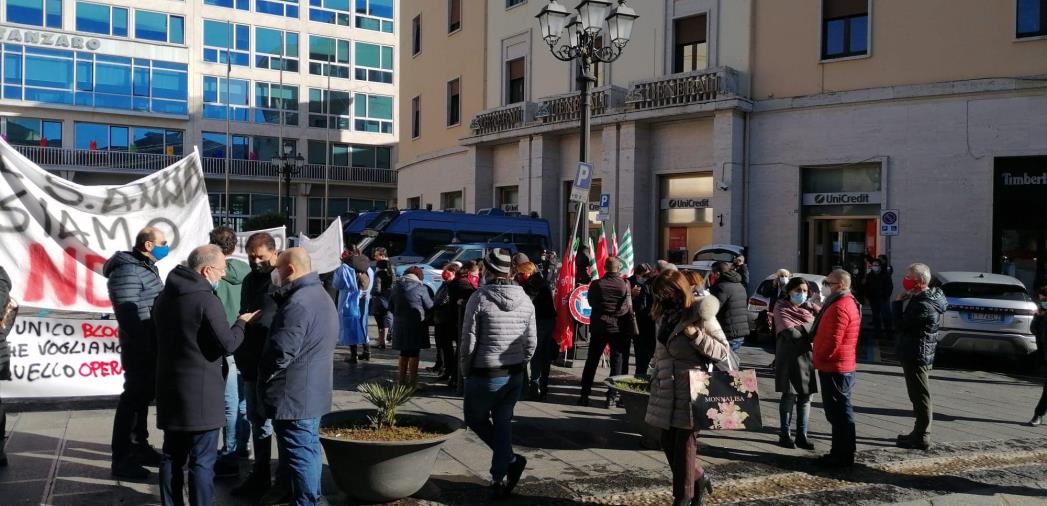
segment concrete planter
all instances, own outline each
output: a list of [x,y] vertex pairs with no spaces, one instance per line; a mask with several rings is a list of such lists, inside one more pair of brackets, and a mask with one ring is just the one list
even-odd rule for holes
[[641,446],[647,449],[660,449],[661,430],[645,422],[647,407],[650,395],[621,387],[616,385],[617,381],[636,378],[631,375],[621,375],[607,378],[604,383],[611,389],[615,390],[620,396],[626,412],[626,418],[633,429],[641,435]]
[[[320,436],[334,480],[342,491],[356,501],[367,503],[384,503],[408,497],[418,492],[429,479],[442,444],[464,431],[464,422],[460,419],[450,415],[403,411],[396,418],[403,423],[422,421],[445,430],[447,434],[431,439],[401,442],[351,441]],[[332,412],[321,419],[321,426],[339,425],[349,422],[364,422],[369,414],[374,413],[370,408]]]

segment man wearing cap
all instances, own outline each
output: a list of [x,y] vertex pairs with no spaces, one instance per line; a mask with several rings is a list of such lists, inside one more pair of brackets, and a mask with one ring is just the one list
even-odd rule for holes
[[522,287],[512,283],[510,251],[500,248],[491,250],[483,261],[485,284],[471,296],[465,309],[459,356],[461,374],[465,378],[464,399],[464,415],[467,426],[477,434],[493,452],[491,468],[492,481],[491,488],[492,500],[509,496],[521,477],[526,464],[524,456],[513,454],[511,442],[511,422],[516,401],[520,398],[524,384],[524,371],[537,346],[537,329],[534,306]]

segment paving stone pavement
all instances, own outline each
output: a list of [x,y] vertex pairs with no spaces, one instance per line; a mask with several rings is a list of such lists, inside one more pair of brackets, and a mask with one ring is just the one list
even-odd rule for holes
[[[967,361],[947,362],[930,374],[935,405],[933,435],[938,444],[927,453],[894,448],[895,435],[909,431],[912,421],[899,366],[891,364],[888,348],[869,345],[862,350],[854,394],[860,463],[851,471],[819,472],[810,465],[816,453],[777,447],[777,398],[768,366],[773,355],[758,347],[742,348],[743,366],[759,367],[764,431],[739,433],[709,432],[700,435],[699,460],[715,481],[716,492],[708,504],[732,503],[762,505],[807,504],[1047,504],[1047,427],[1031,428],[1023,426],[1041,392],[1043,378],[1010,373],[1008,364],[990,364],[990,371],[975,370],[987,364]],[[556,368],[549,402],[520,402],[514,421],[514,448],[528,459],[529,468],[510,504],[669,504],[671,476],[661,451],[644,449],[625,419],[622,408],[575,407],[581,364],[572,369]],[[9,402],[9,466],[0,470],[0,506],[19,504],[153,504],[159,502],[155,477],[144,483],[116,481],[109,476],[109,443],[114,401],[106,400],[58,406]],[[484,504],[490,452],[470,431],[445,445],[428,484],[414,497],[398,502],[404,505]],[[341,349],[335,365],[335,409],[367,407],[355,389],[360,383],[393,378],[396,366],[394,352],[376,351],[371,363],[346,364]],[[461,415],[461,399],[430,376],[422,377],[427,385],[409,409]],[[829,428],[817,397],[811,415],[811,432],[819,453],[828,450]],[[330,504],[352,504],[337,489],[325,468],[324,489]],[[249,504],[227,495],[234,481],[218,480],[217,504]],[[163,434],[153,429],[150,438],[158,448]],[[430,350],[423,357],[423,367],[433,358]],[[595,390],[592,398],[601,399],[602,391]]]

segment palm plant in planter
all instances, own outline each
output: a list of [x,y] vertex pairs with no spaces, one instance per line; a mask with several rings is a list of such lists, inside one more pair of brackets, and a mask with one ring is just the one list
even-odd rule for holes
[[450,415],[405,411],[401,409],[415,395],[415,389],[411,386],[390,383],[372,383],[361,385],[359,390],[365,399],[375,406],[376,410],[360,409],[333,412],[323,417],[321,423],[321,438],[333,477],[341,490],[353,499],[363,502],[388,502],[413,495],[426,484],[442,444],[463,430],[463,420]]
[[641,444],[644,448],[655,449],[660,448],[660,430],[647,424],[645,420],[648,402],[651,379],[647,376],[620,375],[607,378],[606,382],[607,388],[618,391],[626,411],[626,418],[635,431],[642,435]]

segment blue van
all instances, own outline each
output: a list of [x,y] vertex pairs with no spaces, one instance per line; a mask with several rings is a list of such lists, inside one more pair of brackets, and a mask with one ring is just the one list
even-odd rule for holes
[[531,258],[539,258],[543,250],[549,249],[552,244],[549,223],[545,219],[523,216],[507,216],[499,210],[489,210],[482,214],[475,214],[421,210],[387,210],[363,213],[345,227],[345,244],[363,245],[364,252],[369,256],[373,247],[385,247],[390,257],[398,264],[415,264],[429,258],[442,247],[459,243],[511,243]]

